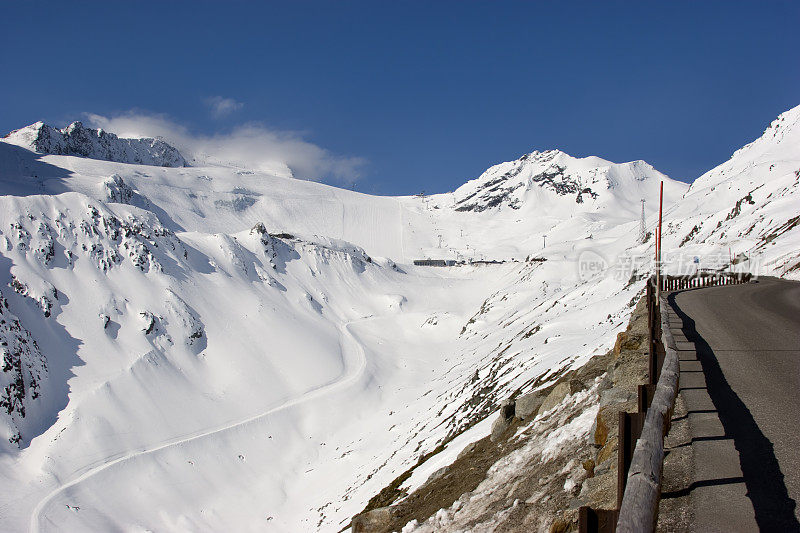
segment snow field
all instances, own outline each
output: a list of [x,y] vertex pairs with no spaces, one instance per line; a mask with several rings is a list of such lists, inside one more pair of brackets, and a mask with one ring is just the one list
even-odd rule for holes
[[[640,198],[646,198],[648,231],[655,226],[658,184],[665,178],[665,254],[702,257],[746,255],[742,269],[758,260],[762,273],[799,277],[796,212],[800,159],[796,108],[779,117],[762,137],[688,187],[667,179],[644,162],[613,164],[598,158],[573,158],[559,151],[539,152],[497,166],[453,192],[425,197],[374,197],[318,184],[225,166],[166,168],[39,154],[0,141],[0,293],[9,303],[3,319],[19,321],[21,335],[1,334],[27,371],[45,359],[36,399],[30,376],[24,373],[26,414],[1,412],[0,521],[8,531],[179,530],[338,531],[377,492],[445,440],[455,438],[441,455],[429,459],[405,484],[411,490],[468,443],[486,433],[498,403],[519,388],[524,392],[610,348],[642,291],[650,263],[620,270],[618,257],[653,257],[653,240],[638,244]],[[411,266],[413,258],[510,260],[502,264],[431,268]],[[581,270],[587,253],[604,263],[600,271]]]

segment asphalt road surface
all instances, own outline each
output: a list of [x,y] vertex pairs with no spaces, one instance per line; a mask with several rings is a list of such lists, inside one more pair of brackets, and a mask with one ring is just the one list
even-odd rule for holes
[[696,476],[691,494],[695,531],[800,531],[800,356],[800,283],[762,277],[753,283],[688,290],[670,294],[673,333],[679,334],[679,349],[685,350],[681,369],[681,392],[688,405]]

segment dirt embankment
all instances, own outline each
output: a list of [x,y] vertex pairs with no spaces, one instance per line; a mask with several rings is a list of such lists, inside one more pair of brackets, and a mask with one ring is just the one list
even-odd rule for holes
[[620,334],[613,351],[592,358],[581,368],[565,373],[551,385],[504,402],[490,436],[468,445],[452,464],[435,472],[417,491],[407,494],[401,489],[411,470],[399,477],[372,500],[365,510],[352,520],[352,531],[381,533],[393,531],[414,532],[467,530],[476,531],[547,531],[556,532],[577,530],[577,509],[582,505],[608,509],[616,507],[617,412],[636,410],[637,386],[647,380],[647,318],[645,304],[642,298],[635,307],[626,332]]

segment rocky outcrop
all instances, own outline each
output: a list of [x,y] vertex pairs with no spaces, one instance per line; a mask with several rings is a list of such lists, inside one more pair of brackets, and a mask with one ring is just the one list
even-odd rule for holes
[[387,529],[392,523],[396,515],[395,508],[391,507],[381,507],[358,515],[352,520],[351,528],[353,533],[372,533],[376,531],[382,531]]
[[569,379],[571,380],[561,382],[557,384],[543,401],[539,410],[542,412],[546,412],[552,409],[557,405],[562,402],[564,398],[568,395],[574,394],[586,388],[582,382],[576,379]]
[[117,162],[168,167],[184,167],[189,165],[177,149],[160,139],[148,138],[121,138],[114,134],[100,129],[87,128],[80,122],[75,121],[65,128],[59,129],[40,122],[12,132],[3,139],[7,142],[27,148],[41,154],[66,155]]
[[493,442],[497,442],[511,425],[515,415],[515,402],[507,400],[501,404],[500,414],[497,419],[493,424],[490,439]]
[[614,349],[604,355],[594,357],[582,368],[565,373],[551,385],[502,402],[490,436],[466,446],[453,464],[436,471],[423,486],[393,505],[368,510],[353,519],[353,531],[413,531],[417,532],[479,530],[526,531],[574,531],[577,527],[578,508],[584,504],[599,508],[613,508],[616,504],[617,421],[619,411],[635,411],[637,385],[646,380],[646,312],[642,299],[635,309],[629,325]]
[[45,358],[29,331],[23,327],[18,318],[10,310],[7,301],[0,292],[0,365],[0,426],[0,433],[7,442],[16,446],[27,436],[23,435],[25,417],[40,395],[40,383],[47,373],[47,367]]
[[104,180],[102,184],[104,189],[106,201],[125,204],[131,204],[135,192],[129,185],[125,183],[122,177],[117,174],[115,174]]
[[515,415],[523,421],[527,421],[531,420],[535,417],[544,401],[543,394],[532,393],[518,397],[515,402]]
[[626,332],[619,333],[612,353],[613,359],[601,383],[598,409],[591,435],[591,445],[594,450],[593,465],[593,474],[584,483],[579,496],[582,504],[598,509],[609,509],[616,508],[617,494],[616,490],[617,476],[618,424],[619,413],[637,411],[637,387],[647,381],[647,320],[645,300],[641,299],[635,309]]
[[[492,178],[482,185],[480,189],[457,202],[456,211],[471,211],[478,212],[505,205],[513,209],[520,209],[520,200],[512,195],[515,191],[536,185],[551,191],[560,196],[569,195],[575,195],[575,203],[584,203],[584,194],[593,199],[599,195],[590,188],[582,185],[580,179],[569,175],[566,167],[550,161],[561,152],[554,150],[539,153],[535,152],[526,155],[514,162],[511,169],[499,176]],[[545,168],[523,180],[515,179],[524,172],[530,173],[530,167],[547,164]]]

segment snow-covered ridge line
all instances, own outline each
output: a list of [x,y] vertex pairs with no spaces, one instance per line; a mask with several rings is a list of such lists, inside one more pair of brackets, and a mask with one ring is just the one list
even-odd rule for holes
[[667,263],[669,273],[677,273],[681,267],[680,258],[697,256],[704,267],[720,266],[732,260],[743,269],[759,275],[774,275],[791,279],[800,279],[800,259],[797,243],[800,238],[800,219],[797,208],[800,191],[800,105],[779,115],[760,137],[734,152],[730,159],[697,178],[681,200],[665,211],[664,246],[667,255],[677,259]]
[[[688,185],[668,179],[644,162],[617,163],[548,151],[498,165],[452,193],[418,197],[377,197],[255,169],[216,165],[170,168],[37,153],[4,139],[0,146],[0,290],[7,303],[0,310],[0,338],[9,345],[9,369],[0,374],[10,400],[0,415],[0,483],[16,489],[0,502],[0,519],[7,529],[82,529],[218,530],[339,531],[367,500],[432,450],[491,414],[505,397],[534,391],[612,346],[638,298],[650,265],[637,260],[652,257],[653,237],[637,238],[644,197],[648,231],[656,224],[659,182],[664,179],[664,250],[709,268],[712,254],[726,260],[759,254],[770,273],[799,277],[797,201],[800,175],[798,128],[794,127],[757,150],[739,154],[685,194]],[[465,258],[467,265],[438,269],[412,266],[414,258]],[[481,266],[467,264],[480,258],[517,261]],[[346,375],[354,380],[310,395]]]
[[6,142],[21,146],[42,154],[77,156],[115,162],[170,167],[183,167],[189,165],[177,149],[160,139],[148,138],[121,138],[114,134],[100,129],[86,128],[79,120],[62,129],[57,129],[40,121],[28,126],[11,132],[2,139]]
[[[570,210],[574,210],[576,206],[569,207],[568,200],[584,211],[594,209],[619,195],[633,192],[645,185],[662,180],[667,181],[670,188],[677,189],[681,187],[647,163],[640,160],[623,163],[614,163],[595,156],[577,158],[555,149],[540,152],[534,151],[515,160],[494,165],[477,178],[469,181],[455,191],[453,199],[456,211],[466,211],[479,212],[498,207],[504,207],[519,210],[532,200],[541,205],[541,195],[546,195],[549,201],[557,201]],[[608,194],[609,190],[615,190],[615,194]],[[532,191],[539,193],[532,198]]]

